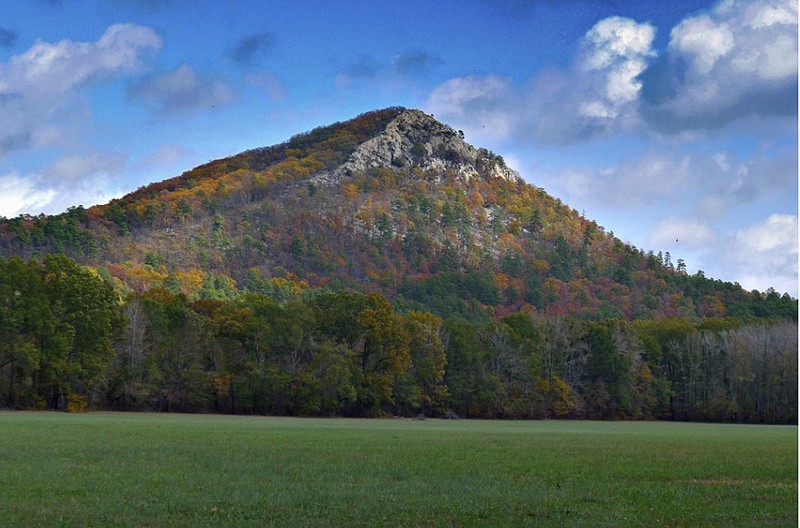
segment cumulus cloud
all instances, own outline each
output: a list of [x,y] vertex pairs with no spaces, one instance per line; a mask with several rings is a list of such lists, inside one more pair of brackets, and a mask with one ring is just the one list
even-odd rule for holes
[[727,24],[714,22],[711,17],[704,15],[684,20],[672,30],[670,46],[678,52],[688,57],[696,71],[701,74],[708,74],[718,60],[728,54],[734,48],[734,36]]
[[714,226],[712,222],[694,217],[681,218],[670,217],[660,220],[651,231],[649,242],[652,247],[668,249],[672,254],[672,259],[685,258],[691,272],[703,269],[706,276],[737,282],[747,290],[756,289],[763,291],[770,287],[796,297],[798,289],[798,224],[796,214],[774,214],[759,219],[742,229],[730,233]]
[[250,67],[257,66],[265,54],[274,46],[275,38],[271,33],[266,32],[262,32],[243,37],[229,53],[234,62],[244,67]]
[[752,250],[758,252],[769,252],[777,250],[797,255],[797,237],[798,221],[796,216],[790,215],[773,214],[766,220],[736,233],[736,240],[742,244],[746,250]]
[[129,24],[118,24],[109,27],[97,42],[91,43],[63,40],[55,44],[38,41],[27,51],[12,58],[8,63],[0,65],[0,93],[9,94],[20,93],[26,96],[30,94],[35,96],[58,95],[96,80],[101,80],[117,74],[135,71],[141,67],[140,54],[149,50],[159,49],[162,44],[160,37],[150,28]]
[[758,1],[726,0],[707,13],[685,19],[671,31],[669,46],[657,65],[645,71],[641,77],[644,86],[642,112],[651,126],[666,132],[677,132],[687,129],[711,129],[720,127],[747,116],[797,116],[797,0]]
[[[505,87],[505,92],[515,95],[503,104],[488,91],[486,101],[470,97],[470,105],[494,112],[504,121],[509,121],[507,128],[515,139],[533,139],[541,144],[567,145],[621,133],[651,129],[672,134],[686,131],[718,129],[747,116],[780,116],[794,118],[797,114],[798,65],[797,0],[725,0],[707,12],[688,17],[670,29],[668,46],[658,54],[653,46],[656,30],[651,24],[616,16],[601,20],[587,32],[576,52],[572,67],[564,70],[542,72],[530,84]],[[426,106],[431,111],[456,118],[465,112],[451,112],[452,104],[439,110],[440,92],[458,86],[454,78],[435,89]],[[478,84],[475,77],[463,79],[463,85]],[[493,76],[487,76],[483,84],[489,84]]]
[[63,40],[54,44],[39,40],[29,49],[0,65],[0,123],[0,155],[23,149],[46,146],[53,140],[64,137],[61,127],[70,126],[69,119],[74,119],[76,106],[74,97],[85,87],[140,70],[143,65],[142,59],[145,54],[159,49],[162,44],[161,38],[150,28],[128,24],[110,26],[97,42],[82,42]]
[[584,40],[584,56],[580,64],[585,71],[598,71],[604,76],[603,83],[604,90],[602,94],[604,101],[613,105],[627,103],[637,99],[641,86],[638,77],[647,66],[647,58],[656,55],[651,46],[656,30],[649,24],[640,24],[630,19],[619,17],[611,17],[600,21],[588,32]]
[[798,286],[798,219],[796,215],[772,214],[765,220],[756,223],[746,229],[735,232],[735,243],[732,248],[733,257],[744,273],[739,282],[748,289],[755,288],[764,289],[758,285],[771,284],[777,291],[788,292],[796,297]]
[[[504,124],[493,136],[506,132],[520,138],[533,138],[543,144],[566,145],[626,130],[638,122],[637,105],[642,85],[639,77],[655,54],[652,45],[656,29],[649,24],[622,17],[610,17],[600,21],[585,35],[570,71],[545,71],[527,87],[513,87],[509,81],[492,75],[480,77],[474,76],[449,80],[435,89],[427,101],[426,108],[455,120],[480,108],[481,120]],[[474,127],[474,118],[470,124]]]
[[24,177],[15,172],[0,176],[0,216],[11,218],[28,211],[37,211],[51,203],[56,195],[56,191],[52,189],[42,190],[36,188],[33,180],[30,176]]
[[651,46],[656,32],[652,25],[621,17],[611,17],[599,21],[585,36],[573,71],[567,73],[567,79],[555,93],[546,94],[534,92],[530,97],[541,100],[546,104],[533,104],[534,114],[529,118],[534,124],[534,135],[539,141],[560,144],[566,144],[624,131],[637,122],[636,104],[642,87],[639,77],[655,54]]
[[91,205],[104,202],[119,193],[114,190],[115,179],[122,171],[126,162],[126,155],[119,153],[89,150],[80,154],[73,153],[58,158],[40,172],[22,175],[17,172],[13,172],[0,176],[0,215],[10,217],[25,213],[33,213],[44,212],[48,214],[60,213],[70,206],[78,204]]
[[442,118],[457,123],[468,131],[469,135],[500,139],[507,137],[516,124],[517,116],[513,111],[515,95],[510,79],[499,76],[470,76],[449,80],[435,88],[429,97],[425,106],[429,111]]
[[192,112],[202,108],[209,108],[229,104],[234,98],[234,92],[229,86],[209,76],[199,74],[191,66],[184,64],[171,71],[145,77],[129,89],[130,100],[142,102],[155,107],[161,112],[170,114]]

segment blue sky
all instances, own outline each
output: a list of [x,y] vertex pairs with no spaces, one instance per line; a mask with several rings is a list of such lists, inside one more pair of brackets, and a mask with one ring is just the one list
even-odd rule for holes
[[154,181],[167,179],[208,160],[283,141],[297,133],[387,106],[419,107],[466,134],[467,140],[503,155],[525,180],[548,191],[627,242],[684,259],[689,270],[761,290],[771,287],[797,297],[797,144],[797,0],[664,1],[660,0],[551,0],[375,1],[61,0],[3,0],[0,9],[0,215],[58,213],[73,205],[101,203]]

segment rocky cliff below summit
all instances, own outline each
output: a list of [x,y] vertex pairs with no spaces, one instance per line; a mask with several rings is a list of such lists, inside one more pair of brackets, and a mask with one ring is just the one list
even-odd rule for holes
[[477,149],[464,140],[463,132],[457,131],[419,110],[405,110],[385,127],[382,133],[359,145],[344,164],[330,171],[326,171],[312,178],[316,184],[332,184],[352,175],[362,173],[377,167],[393,167],[399,169],[417,167],[423,171],[441,174],[452,173],[465,182],[473,178],[491,179],[498,178],[511,182],[519,181],[518,174],[506,166],[502,158],[485,149]]

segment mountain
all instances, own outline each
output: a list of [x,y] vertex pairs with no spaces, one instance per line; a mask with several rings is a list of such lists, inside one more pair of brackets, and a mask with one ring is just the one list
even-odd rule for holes
[[785,423],[797,422],[797,303],[787,295],[744,291],[741,286],[686,273],[683,262],[632,247],[510,170],[499,155],[467,144],[461,133],[416,110],[388,108],[298,135],[280,144],[216,160],[103,205],[73,208],[60,215],[0,220],[0,257],[0,268],[0,407],[26,409],[187,411],[282,415],[413,416],[420,414],[493,418],[623,418]]
[[321,127],[274,146],[251,150],[200,166],[171,179],[149,185],[105,205],[73,208],[60,215],[32,217],[25,215],[0,222],[0,256],[30,258],[60,252],[112,279],[121,292],[164,287],[194,298],[227,298],[241,291],[262,292],[283,301],[308,289],[347,289],[381,292],[401,310],[429,310],[441,315],[483,320],[523,310],[562,314],[591,319],[615,317],[629,319],[677,316],[694,320],[709,317],[797,317],[797,304],[787,295],[744,291],[739,285],[686,273],[684,262],[630,246],[509,169],[501,156],[466,143],[462,134],[421,111],[395,107],[363,114],[349,121]]

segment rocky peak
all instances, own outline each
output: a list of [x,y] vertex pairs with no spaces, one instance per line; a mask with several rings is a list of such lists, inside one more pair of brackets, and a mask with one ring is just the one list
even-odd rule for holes
[[501,178],[515,182],[519,177],[515,172],[506,166],[502,158],[484,149],[476,149],[465,141],[462,132],[457,132],[448,126],[419,110],[405,110],[387,125],[380,134],[361,144],[343,165],[333,170],[318,175],[315,179],[320,183],[334,183],[342,178],[352,174],[362,173],[372,168],[381,167],[411,168],[415,166],[425,171],[443,173],[448,170],[452,170],[467,182],[472,178]]

